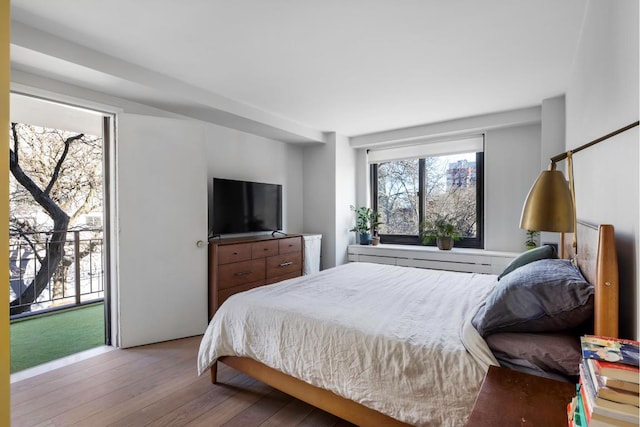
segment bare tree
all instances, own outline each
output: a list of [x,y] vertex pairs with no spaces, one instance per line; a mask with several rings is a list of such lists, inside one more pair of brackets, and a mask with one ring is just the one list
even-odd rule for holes
[[[16,297],[10,304],[12,315],[29,310],[29,304],[34,303],[53,277],[59,288],[64,284],[64,267],[70,265],[71,261],[65,258],[64,248],[69,228],[80,216],[100,208],[102,204],[100,188],[102,184],[101,151],[101,139],[97,137],[22,124],[11,123],[10,171],[15,181],[11,187],[10,201],[11,207],[10,225],[12,233],[18,233],[27,244],[27,250],[36,257],[39,267],[34,279],[28,284],[19,282],[11,284]],[[16,257],[12,257],[12,271],[21,269],[25,266],[16,264]],[[39,221],[38,209],[46,214],[47,221]],[[43,253],[37,248],[47,247]]]
[[[380,229],[381,234],[399,234],[416,235],[419,231],[418,216],[419,204],[419,163],[418,159],[409,159],[382,163],[378,164],[378,210],[382,216],[383,224]],[[423,160],[425,164],[424,193],[424,220],[433,222],[436,217],[446,217],[453,222],[460,236],[474,236],[476,232],[476,198],[474,185],[447,185],[447,179],[450,167],[447,157],[428,157]]]
[[378,164],[378,211],[381,215],[382,223],[380,230],[380,234],[386,234],[391,232],[395,234],[416,234],[418,229],[418,200],[417,193],[419,188],[418,183],[418,159],[404,160]]

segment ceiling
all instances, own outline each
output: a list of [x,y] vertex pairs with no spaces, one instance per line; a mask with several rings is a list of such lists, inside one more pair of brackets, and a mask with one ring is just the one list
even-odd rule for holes
[[164,0],[12,0],[12,69],[47,76],[76,85],[214,122],[223,116],[236,120],[234,127],[251,131],[251,126],[283,130],[282,139],[316,139],[326,131],[352,136],[538,105],[545,99],[565,93],[587,0],[268,0],[192,0],[186,1]]

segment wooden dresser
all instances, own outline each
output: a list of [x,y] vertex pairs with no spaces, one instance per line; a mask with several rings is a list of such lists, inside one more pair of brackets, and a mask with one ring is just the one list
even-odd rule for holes
[[261,286],[278,282],[287,279],[301,276],[303,263],[302,236],[294,235],[272,237],[268,235],[240,238],[232,238],[209,241],[209,320],[213,315],[218,307],[233,294]]

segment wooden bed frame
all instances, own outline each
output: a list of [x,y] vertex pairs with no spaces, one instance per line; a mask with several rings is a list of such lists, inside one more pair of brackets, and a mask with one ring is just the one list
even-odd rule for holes
[[577,254],[572,244],[572,234],[563,234],[561,241],[562,249],[561,254],[562,258],[574,259],[586,279],[595,286],[594,311],[594,334],[611,337],[618,337],[619,289],[619,277],[617,257],[615,242],[615,233],[613,225],[603,225],[597,226],[582,222],[577,223]]
[[[571,234],[562,236],[561,245],[561,257],[574,259],[586,278],[595,286],[595,314],[594,334],[599,335],[618,337],[618,268],[613,225],[592,226],[579,221],[577,229],[578,245],[577,257],[571,243]],[[296,398],[357,425],[404,426],[408,425],[379,412],[320,388],[311,385],[267,366],[255,360],[244,357],[226,356],[218,359],[218,361]],[[211,366],[211,383],[217,383],[217,362]]]

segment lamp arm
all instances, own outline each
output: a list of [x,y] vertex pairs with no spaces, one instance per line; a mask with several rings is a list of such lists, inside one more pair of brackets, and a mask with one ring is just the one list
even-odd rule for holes
[[576,153],[590,147],[591,146],[610,138],[626,131],[630,129],[639,125],[640,121],[635,122],[630,124],[601,137],[587,143],[569,151],[559,154],[550,158],[552,163],[558,162],[567,158],[570,153]]
[[576,256],[578,252],[577,245],[577,219],[576,206],[574,181],[573,166],[573,162],[572,158],[573,152],[569,151],[567,154],[567,162],[569,178],[569,187],[573,209],[573,219],[572,217],[574,231],[573,232],[572,246],[574,249]]

